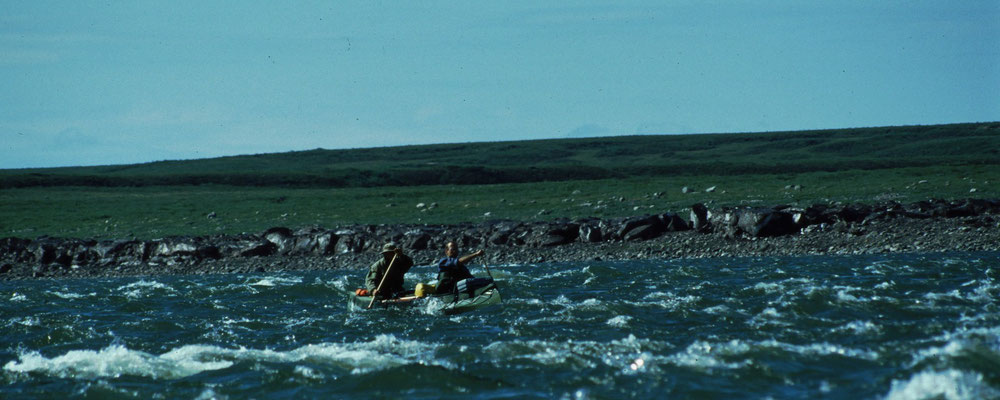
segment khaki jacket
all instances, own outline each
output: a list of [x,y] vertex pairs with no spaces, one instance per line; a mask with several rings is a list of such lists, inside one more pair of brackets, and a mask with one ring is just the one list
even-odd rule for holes
[[[398,255],[388,276],[383,284],[379,297],[389,297],[380,294],[392,295],[403,291],[404,275],[413,265],[413,261],[409,256],[403,255]],[[366,276],[365,284],[366,288],[369,292],[373,292],[378,286],[390,262],[383,257],[381,257],[371,265]]]

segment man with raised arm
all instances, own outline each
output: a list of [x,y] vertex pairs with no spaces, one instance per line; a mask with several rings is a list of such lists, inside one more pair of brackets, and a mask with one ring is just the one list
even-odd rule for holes
[[450,242],[446,244],[445,253],[446,257],[441,259],[438,263],[439,272],[437,277],[438,281],[436,292],[442,294],[455,292],[459,282],[468,279],[473,279],[477,281],[469,271],[465,264],[469,261],[484,254],[483,250],[479,250],[471,254],[458,258],[458,248],[455,242]]

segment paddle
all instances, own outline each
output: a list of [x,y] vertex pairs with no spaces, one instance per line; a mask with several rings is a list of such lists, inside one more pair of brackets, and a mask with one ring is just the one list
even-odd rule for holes
[[[498,291],[499,289],[496,285],[496,281],[487,265],[484,263],[483,262],[483,266],[487,273],[489,275],[491,280],[493,280],[494,289]],[[501,303],[502,301],[502,296],[501,298]]]
[[492,279],[495,281],[495,279],[492,275],[487,265],[484,262],[483,266],[487,273],[490,277]]
[[398,253],[395,253],[393,257],[388,266],[377,288],[372,294],[372,299],[370,303],[365,309],[370,309],[374,303],[376,299],[376,295],[380,290],[390,271],[397,257]]

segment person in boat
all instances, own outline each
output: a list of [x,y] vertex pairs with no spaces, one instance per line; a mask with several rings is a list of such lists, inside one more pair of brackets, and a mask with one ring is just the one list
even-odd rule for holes
[[[365,285],[367,290],[372,296],[376,296],[382,298],[398,298],[404,291],[403,286],[405,273],[413,266],[413,260],[408,256],[403,253],[402,249],[390,242],[383,245],[380,258],[371,265],[365,279]],[[388,268],[388,276],[385,276]],[[381,282],[381,288],[378,287]]]
[[439,272],[437,277],[438,281],[436,293],[440,294],[453,293],[458,291],[458,287],[462,286],[471,290],[489,284],[492,280],[485,278],[474,278],[467,268],[465,264],[471,260],[484,254],[483,250],[479,250],[471,254],[458,258],[458,247],[455,242],[450,242],[446,244],[445,253],[446,257],[442,258],[438,263]]

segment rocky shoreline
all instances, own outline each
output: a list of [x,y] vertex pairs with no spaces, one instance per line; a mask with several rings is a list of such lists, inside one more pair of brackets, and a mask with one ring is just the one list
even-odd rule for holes
[[1000,199],[969,199],[952,201],[930,200],[906,204],[896,203],[815,205],[805,208],[785,206],[722,208],[710,209],[701,204],[692,205],[685,218],[673,212],[632,218],[561,220],[542,222],[495,221],[460,225],[357,225],[329,228],[311,227],[294,230],[278,226],[258,234],[193,237],[175,237],[151,240],[91,240],[42,237],[36,239],[0,238],[0,280],[43,278],[74,278],[158,275],[273,272],[285,270],[364,269],[374,260],[381,245],[390,240],[404,247],[418,265],[426,265],[441,257],[445,243],[454,240],[465,250],[484,248],[487,255],[475,262],[493,264],[682,258],[967,251],[1000,251]]

